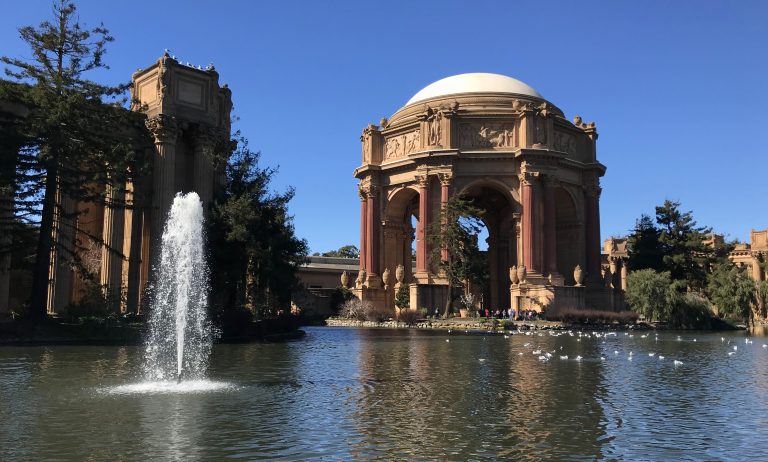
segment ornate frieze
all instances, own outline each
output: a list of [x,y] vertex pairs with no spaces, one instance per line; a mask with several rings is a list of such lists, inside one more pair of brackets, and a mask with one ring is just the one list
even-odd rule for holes
[[459,129],[459,144],[461,149],[482,148],[508,148],[514,146],[514,123],[461,123]]
[[385,148],[385,153],[384,157],[385,161],[399,158],[412,153],[418,150],[420,145],[420,130],[416,130],[411,132],[400,135],[390,137],[386,139]]
[[576,154],[576,144],[575,139],[573,135],[558,131],[555,131],[554,134],[553,146],[554,150],[571,154]]

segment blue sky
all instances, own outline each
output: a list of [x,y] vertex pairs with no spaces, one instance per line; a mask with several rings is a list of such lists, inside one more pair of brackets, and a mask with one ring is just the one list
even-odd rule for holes
[[[599,127],[598,159],[609,168],[602,181],[601,220],[603,237],[626,234],[641,213],[649,213],[666,198],[682,201],[683,210],[692,210],[699,224],[708,225],[732,239],[748,240],[750,229],[768,228],[768,139],[768,19],[768,1],[658,1],[550,2],[484,1],[303,2],[291,1],[89,1],[78,2],[81,21],[89,25],[105,24],[116,38],[105,57],[111,68],[105,79],[127,82],[132,72],[155,61],[166,47],[181,60],[202,65],[212,62],[232,91],[239,128],[262,153],[262,164],[281,167],[273,185],[281,190],[292,184],[297,192],[291,207],[298,235],[307,239],[313,252],[328,250],[359,241],[359,203],[352,171],[360,162],[359,132],[368,123],[390,116],[421,88],[442,77],[465,72],[496,72],[527,82],[564,111],[568,120],[578,114]],[[0,55],[29,57],[16,28],[49,18],[50,1],[7,2],[0,17]]]

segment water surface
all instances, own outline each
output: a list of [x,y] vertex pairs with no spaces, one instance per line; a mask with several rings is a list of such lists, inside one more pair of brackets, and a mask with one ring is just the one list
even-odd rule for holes
[[248,460],[595,460],[768,460],[768,357],[767,338],[756,337],[746,344],[744,334],[672,333],[594,337],[535,335],[475,335],[411,330],[308,328],[304,340],[280,344],[215,345],[210,362],[209,379],[178,390],[141,384],[142,347],[0,347],[0,460],[215,460],[229,458]]

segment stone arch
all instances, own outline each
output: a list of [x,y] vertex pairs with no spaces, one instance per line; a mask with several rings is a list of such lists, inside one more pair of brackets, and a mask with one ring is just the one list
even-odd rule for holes
[[395,271],[398,265],[404,265],[404,281],[409,282],[412,277],[412,249],[414,238],[414,229],[411,223],[411,217],[415,216],[418,220],[420,215],[418,210],[419,198],[419,192],[413,187],[404,187],[392,191],[388,194],[383,223],[383,269],[389,269],[391,276],[390,285],[394,286],[395,278]]
[[557,270],[565,278],[566,284],[570,285],[574,284],[573,271],[576,265],[584,266],[583,257],[583,240],[581,219],[577,202],[570,191],[562,187],[558,187],[555,191],[555,218]]
[[518,240],[517,231],[514,220],[514,214],[520,210],[520,204],[516,197],[515,189],[505,182],[493,179],[486,178],[468,182],[457,194],[474,198],[477,206],[485,211],[483,219],[488,231],[488,244],[487,257],[490,277],[488,287],[484,287],[483,298],[486,307],[492,310],[499,309],[504,309],[510,306],[510,300],[508,270],[510,266],[517,265],[518,254]]

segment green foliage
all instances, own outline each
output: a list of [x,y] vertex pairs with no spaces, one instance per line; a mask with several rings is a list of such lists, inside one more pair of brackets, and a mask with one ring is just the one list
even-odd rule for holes
[[644,269],[630,272],[627,277],[626,302],[635,311],[639,313],[649,320],[662,321],[668,321],[671,314],[674,294],[671,288],[670,272],[659,273],[651,269]]
[[346,245],[341,247],[337,250],[322,253],[317,252],[312,255],[314,256],[332,257],[349,258],[359,258],[359,250],[357,246],[351,245]]
[[333,313],[338,313],[342,305],[350,299],[354,298],[354,294],[347,287],[339,286],[332,293],[330,297],[330,308]]
[[693,219],[692,212],[682,212],[678,209],[681,203],[665,200],[664,204],[656,209],[656,220],[660,228],[659,241],[662,247],[664,267],[674,281],[685,281],[686,287],[691,289],[700,290],[706,286],[707,272],[715,260],[715,249],[705,244],[704,240],[711,232],[711,228],[699,227]]
[[708,278],[707,291],[710,299],[722,314],[748,321],[752,312],[752,306],[758,302],[757,288],[754,282],[744,269],[727,262],[715,265]]
[[288,203],[293,198],[294,190],[290,189],[281,195],[270,191],[270,181],[276,173],[275,169],[258,167],[259,154],[250,151],[246,139],[241,139],[227,166],[227,182],[224,194],[215,201],[210,222],[209,236],[211,247],[217,250],[211,257],[213,299],[225,307],[246,306],[260,316],[272,316],[280,309],[288,309],[291,291],[299,284],[296,274],[298,267],[306,260],[307,242],[295,236],[292,217],[288,212]]
[[712,308],[710,303],[706,297],[694,292],[690,292],[682,294],[674,288],[671,290],[672,300],[670,314],[668,322],[672,327],[688,329],[707,329],[711,327],[712,317]]
[[410,307],[410,288],[408,284],[401,284],[397,291],[395,295],[395,306],[401,309],[406,309]]
[[408,309],[407,308],[400,311],[398,315],[398,322],[402,322],[408,326],[416,325],[419,319],[423,318],[422,314],[419,311]]
[[[16,166],[10,186],[14,194],[14,215],[27,222],[38,223],[40,229],[32,291],[31,314],[38,319],[45,316],[50,255],[55,242],[51,238],[57,191],[77,201],[103,203],[105,199],[104,185],[119,188],[129,179],[143,171],[148,164],[147,159],[140,156],[144,146],[152,145],[142,126],[142,116],[124,109],[127,84],[114,86],[103,85],[86,78],[87,73],[108,68],[103,60],[107,44],[114,40],[103,25],[89,30],[78,23],[75,6],[61,1],[54,4],[52,21],[44,21],[38,27],[28,26],[19,29],[21,39],[29,45],[31,59],[25,60],[2,56],[0,60],[8,66],[4,71],[17,85],[4,81],[0,89],[0,98],[10,97],[12,101],[23,104],[32,111],[14,129],[15,142],[22,141],[18,149],[3,161]],[[78,265],[76,249],[60,248],[62,257]],[[63,215],[78,227],[76,217]],[[125,206],[115,202],[114,207]]]
[[628,237],[629,267],[634,271],[645,269],[652,269],[656,271],[663,271],[664,266],[663,259],[663,251],[661,243],[659,239],[661,233],[652,220],[650,216],[643,214],[636,222],[634,230]]
[[[455,294],[455,289],[462,287],[467,280],[472,280],[482,284],[487,277],[487,266],[484,260],[484,255],[478,248],[477,237],[483,226],[481,219],[484,212],[473,204],[471,200],[458,196],[453,196],[441,211],[439,222],[431,225],[428,229],[428,238],[431,248],[430,260],[439,266],[448,280],[449,286],[444,314],[446,318],[450,312]],[[447,249],[447,258],[443,260],[442,249]]]

